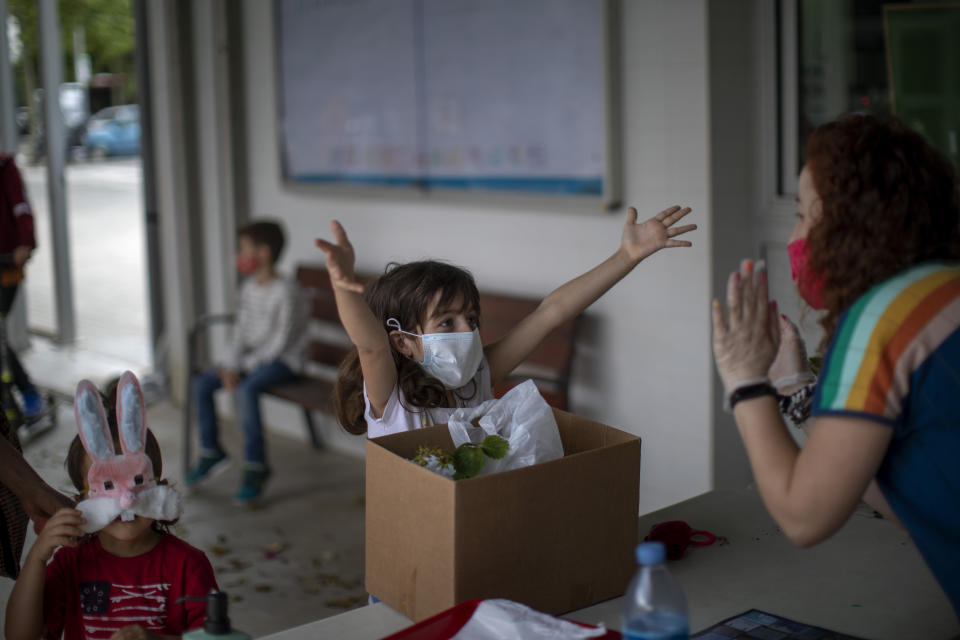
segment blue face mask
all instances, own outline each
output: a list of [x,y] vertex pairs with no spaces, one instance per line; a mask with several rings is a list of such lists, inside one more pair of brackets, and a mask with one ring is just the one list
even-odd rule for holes
[[463,386],[473,378],[480,366],[483,356],[483,348],[478,329],[468,332],[419,334],[403,331],[398,320],[390,317],[385,325],[390,328],[421,339],[425,359],[418,363],[429,375],[439,380],[448,389],[457,389]]

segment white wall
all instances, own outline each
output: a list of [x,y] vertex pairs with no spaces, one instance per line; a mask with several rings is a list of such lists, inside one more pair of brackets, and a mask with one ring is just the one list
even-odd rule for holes
[[[702,0],[649,0],[622,3],[624,200],[648,217],[674,202],[694,207],[690,219],[700,225],[693,248],[658,253],[587,311],[590,315],[575,362],[571,402],[573,411],[642,436],[641,511],[649,511],[710,489],[712,466],[712,364],[709,335],[710,263],[710,209],[706,3]],[[322,260],[311,239],[328,233],[328,222],[336,217],[344,223],[357,250],[359,270],[380,271],[388,261],[433,257],[447,259],[472,269],[482,289],[540,296],[606,258],[618,245],[624,210],[605,214],[586,204],[564,205],[527,197],[480,198],[466,194],[420,196],[407,192],[350,190],[284,184],[278,159],[272,3],[245,0],[243,17],[247,67],[246,100],[250,214],[283,217],[292,240],[282,264],[289,271],[296,262]],[[303,433],[298,414],[270,404],[266,421]]]
[[[205,308],[207,313],[231,312],[236,303],[234,256],[236,227],[230,194],[231,166],[226,156],[231,147],[224,142],[229,113],[224,91],[225,73],[222,59],[225,49],[225,36],[222,21],[222,6],[217,2],[201,2],[190,5],[193,21],[194,89],[196,93],[197,148],[200,189],[199,206],[202,213],[203,254],[199,259],[203,265],[205,278],[203,284],[207,292]],[[225,349],[229,333],[226,329],[217,328],[207,334],[213,349]]]
[[[743,257],[758,257],[754,230],[757,212],[763,204],[764,176],[775,176],[775,165],[765,172],[758,161],[762,137],[759,113],[758,60],[762,42],[757,4],[748,2],[709,3],[710,137],[712,219],[713,291],[724,301],[727,277]],[[713,481],[716,488],[744,487],[751,479],[746,453],[731,414],[724,412],[719,398],[723,388],[717,377],[715,389],[717,400],[712,404],[714,437],[713,448]],[[779,274],[778,265],[771,265],[770,275]]]
[[188,198],[187,179],[184,158],[186,154],[186,115],[182,108],[183,93],[178,70],[181,65],[180,43],[190,37],[174,18],[174,4],[169,2],[147,3],[148,43],[154,137],[154,174],[159,224],[160,264],[163,287],[165,332],[167,343],[171,345],[168,360],[170,382],[174,391],[184,388],[187,372],[185,349],[190,324],[196,316],[192,283],[193,276]]

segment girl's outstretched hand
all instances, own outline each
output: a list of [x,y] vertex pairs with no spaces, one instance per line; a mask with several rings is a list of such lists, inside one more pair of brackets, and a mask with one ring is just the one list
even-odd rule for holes
[[627,217],[622,236],[621,247],[633,261],[638,262],[659,250],[663,248],[684,247],[692,246],[691,242],[684,240],[675,240],[674,237],[696,229],[698,225],[692,224],[675,227],[671,226],[692,211],[688,206],[683,208],[675,205],[662,211],[655,216],[641,223],[637,223],[638,213],[634,207],[629,207]]
[[363,294],[364,288],[363,284],[357,280],[354,272],[355,254],[344,229],[338,221],[333,220],[330,226],[336,244],[320,238],[316,239],[315,243],[324,253],[326,257],[326,264],[333,286],[349,291]]

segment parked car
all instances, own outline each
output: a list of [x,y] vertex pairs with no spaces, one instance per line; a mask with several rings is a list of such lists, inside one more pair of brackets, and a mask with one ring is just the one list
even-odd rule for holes
[[83,145],[89,157],[95,159],[118,155],[134,155],[140,152],[140,137],[139,106],[135,104],[108,107],[97,112],[87,121],[86,132],[83,137]]

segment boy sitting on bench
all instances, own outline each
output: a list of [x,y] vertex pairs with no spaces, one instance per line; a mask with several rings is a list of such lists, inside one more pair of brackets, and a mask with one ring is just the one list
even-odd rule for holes
[[275,268],[285,242],[283,228],[274,221],[256,221],[238,230],[237,270],[246,278],[240,286],[239,303],[230,351],[226,362],[195,377],[191,389],[196,404],[201,444],[201,454],[197,465],[186,476],[186,486],[192,486],[226,468],[229,460],[219,442],[219,430],[213,399],[214,392],[222,387],[234,392],[237,411],[245,436],[244,465],[241,485],[235,496],[235,503],[245,506],[259,499],[271,471],[268,465],[259,405],[259,394],[269,387],[296,378],[303,370],[309,338],[307,331],[309,308],[295,280],[282,277]]

